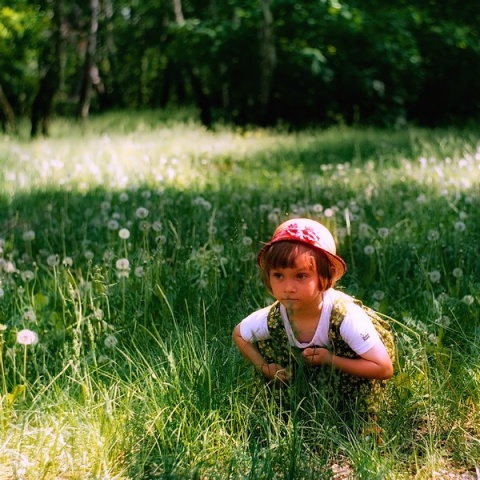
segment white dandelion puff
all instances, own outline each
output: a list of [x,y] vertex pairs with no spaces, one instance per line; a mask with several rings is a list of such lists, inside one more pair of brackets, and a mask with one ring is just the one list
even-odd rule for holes
[[119,230],[118,234],[121,239],[125,240],[129,238],[130,236],[130,232],[127,228],[123,228]]
[[437,270],[433,270],[428,273],[430,281],[433,283],[437,283],[440,281],[441,277],[441,273]]
[[18,344],[25,345],[34,345],[38,343],[38,334],[35,332],[31,330],[27,329],[24,329],[17,332],[16,340]]
[[137,209],[135,214],[137,218],[141,219],[145,219],[148,216],[149,212],[147,208],[141,207],[137,208]]
[[54,267],[58,266],[58,255],[54,254],[47,256],[47,263],[50,267]]
[[118,340],[116,336],[112,334],[110,334],[105,337],[104,342],[105,347],[111,349],[115,348],[118,344]]
[[35,238],[35,232],[32,230],[28,230],[23,233],[22,238],[25,241],[33,241]]

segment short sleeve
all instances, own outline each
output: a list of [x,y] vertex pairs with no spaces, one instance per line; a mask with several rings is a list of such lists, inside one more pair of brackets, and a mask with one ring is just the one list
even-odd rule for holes
[[353,302],[349,303],[347,313],[340,327],[340,333],[345,342],[349,345],[352,350],[359,355],[364,354],[380,342],[381,344],[381,340],[370,318],[364,310],[358,305]]
[[256,311],[245,318],[240,322],[240,333],[243,339],[251,343],[258,341],[265,340],[270,338],[267,320],[268,314],[271,307],[270,306],[257,311]]

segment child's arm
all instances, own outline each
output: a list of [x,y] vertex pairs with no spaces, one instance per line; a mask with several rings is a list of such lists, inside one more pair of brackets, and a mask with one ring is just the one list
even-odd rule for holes
[[244,357],[252,363],[258,371],[262,373],[266,378],[279,380],[285,383],[288,379],[288,373],[286,369],[276,363],[267,364],[265,360],[255,345],[243,339],[240,333],[240,327],[238,324],[233,331],[232,337],[234,342]]
[[330,365],[342,371],[359,377],[382,380],[390,378],[393,374],[393,366],[389,355],[383,343],[379,343],[358,358],[354,359],[337,356],[330,352],[325,348],[320,347],[310,348],[306,348],[303,353],[306,360],[311,366]]

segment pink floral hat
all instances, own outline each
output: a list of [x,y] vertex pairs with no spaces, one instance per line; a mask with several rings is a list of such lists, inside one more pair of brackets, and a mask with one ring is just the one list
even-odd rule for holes
[[336,254],[336,248],[335,241],[331,233],[325,226],[314,220],[303,218],[299,218],[286,221],[277,227],[270,241],[264,245],[257,255],[257,263],[262,267],[262,258],[265,253],[273,244],[284,241],[298,242],[314,248],[324,253],[331,263],[334,268],[335,275],[334,281],[336,281],[344,275],[347,269],[346,265],[343,259]]

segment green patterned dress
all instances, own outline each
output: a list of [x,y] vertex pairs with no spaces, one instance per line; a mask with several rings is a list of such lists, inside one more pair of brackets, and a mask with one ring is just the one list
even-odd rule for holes
[[[270,309],[267,319],[270,336],[268,340],[257,341],[257,347],[267,363],[276,363],[288,369],[291,377],[287,385],[276,381],[266,380],[262,375],[258,376],[258,386],[265,385],[271,394],[286,407],[291,407],[299,402],[316,395],[320,395],[340,414],[352,412],[375,414],[382,400],[382,394],[385,381],[360,378],[327,366],[313,367],[305,362],[300,348],[290,346],[281,315],[279,302],[275,302]],[[358,301],[346,295],[342,295],[339,299],[335,300],[332,309],[328,334],[329,344],[329,349],[334,355],[350,358],[358,358],[358,356],[341,337],[340,328],[348,309],[348,303],[353,302],[361,306],[371,319],[390,356],[394,361],[395,347],[393,335],[387,322],[375,311],[363,305]]]

